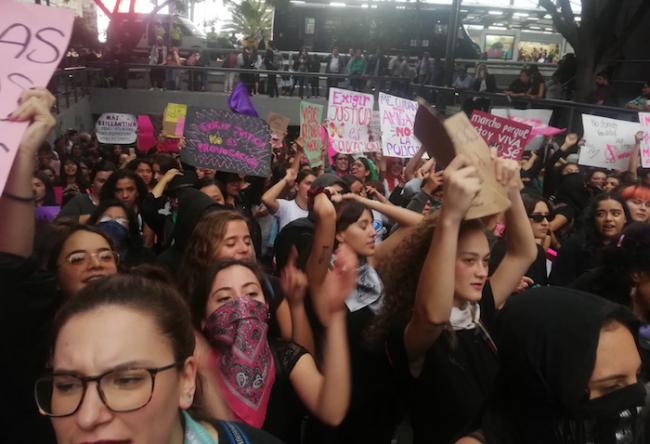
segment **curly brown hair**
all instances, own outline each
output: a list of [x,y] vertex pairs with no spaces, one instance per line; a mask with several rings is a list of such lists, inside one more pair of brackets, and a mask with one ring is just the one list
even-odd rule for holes
[[[385,287],[385,296],[382,308],[366,331],[366,339],[372,346],[381,346],[394,326],[406,324],[411,317],[420,274],[430,246],[434,231],[437,225],[440,212],[436,211],[423,219],[421,223],[412,229],[412,233],[396,248],[393,254],[386,256],[384,260],[377,265],[377,269],[381,276]],[[459,239],[465,232],[477,230],[484,231],[484,224],[479,220],[471,220],[462,222],[459,233]]]
[[180,271],[180,288],[189,301],[196,297],[195,293],[201,282],[215,262],[215,257],[220,248],[227,231],[228,223],[236,221],[248,222],[243,215],[235,211],[226,210],[208,213],[201,218],[192,233],[186,247]]

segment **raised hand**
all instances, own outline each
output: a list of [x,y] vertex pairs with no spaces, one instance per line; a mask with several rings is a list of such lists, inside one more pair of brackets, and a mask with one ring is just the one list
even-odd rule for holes
[[497,182],[503,186],[508,191],[514,191],[518,192],[524,187],[520,177],[520,171],[521,167],[518,161],[510,159],[504,159],[496,157],[496,150],[495,150],[492,157],[495,170],[495,175]]
[[644,140],[645,136],[645,132],[643,131],[638,131],[635,135],[635,144],[639,144]]
[[578,142],[578,135],[575,133],[569,133],[565,138],[562,148],[568,148],[574,145]]
[[288,302],[292,306],[304,303],[303,302],[308,285],[307,275],[296,266],[298,254],[296,248],[292,247],[287,264],[281,272],[281,288]]
[[45,88],[38,87],[24,91],[19,98],[19,107],[8,116],[7,120],[16,122],[31,121],[22,137],[20,144],[21,150],[27,150],[32,153],[36,152],[51,130],[55,126],[56,122],[50,111],[55,101],[54,96]]
[[479,192],[481,187],[481,180],[478,174],[478,170],[473,166],[465,155],[459,153],[452,161],[444,171],[443,177],[444,183],[444,194],[442,210],[445,214],[459,220],[463,219],[466,213],[471,206],[474,199]]
[[293,187],[297,178],[297,174],[298,174],[297,170],[296,170],[292,168],[288,168],[285,174],[285,178],[286,182],[289,187]]
[[319,289],[317,297],[326,299],[327,303],[318,304],[324,312],[317,313],[322,323],[327,326],[331,315],[342,311],[346,309],[345,302],[357,285],[357,279],[358,259],[356,254],[347,244],[341,244],[335,252],[336,260],[333,269],[329,270],[322,285]]

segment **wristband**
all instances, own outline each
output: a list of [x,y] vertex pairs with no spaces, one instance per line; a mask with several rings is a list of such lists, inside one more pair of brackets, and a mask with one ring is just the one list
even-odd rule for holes
[[34,195],[33,195],[29,197],[23,197],[12,194],[6,191],[2,192],[2,197],[12,200],[25,203],[30,203],[35,202],[36,199]]

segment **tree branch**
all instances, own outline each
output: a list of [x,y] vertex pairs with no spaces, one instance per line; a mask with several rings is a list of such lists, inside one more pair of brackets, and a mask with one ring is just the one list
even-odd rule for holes
[[[562,11],[560,12],[557,5],[551,0],[539,0],[539,5],[545,9],[551,16],[556,29],[562,34],[573,48],[576,48],[578,38],[578,27],[573,16],[572,10],[570,6],[569,0],[559,0]],[[566,12],[563,4],[565,3],[569,5]],[[566,14],[567,10],[570,14]]]

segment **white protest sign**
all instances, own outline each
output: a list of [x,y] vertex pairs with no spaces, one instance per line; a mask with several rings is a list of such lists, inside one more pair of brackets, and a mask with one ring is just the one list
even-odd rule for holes
[[640,129],[640,124],[636,122],[622,121],[604,117],[582,114],[585,146],[581,149],[578,164],[609,169],[624,170],[628,168],[635,140],[635,135]]
[[3,62],[0,66],[0,193],[3,191],[22,136],[28,125],[28,122],[13,122],[3,119],[17,108],[18,100],[23,91],[32,87],[45,87],[65,54],[71,34],[74,15],[72,10],[55,7],[48,7],[3,0],[0,3],[0,58]]
[[650,113],[641,112],[639,113],[640,129],[645,133],[641,144],[641,160],[643,168],[650,168]]
[[335,88],[331,88],[328,101],[327,128],[331,147],[337,152],[347,154],[370,152],[378,152],[381,144],[369,138],[369,126],[372,120],[374,101],[373,95]]
[[421,145],[414,133],[413,127],[418,107],[417,102],[386,94],[380,92],[379,97],[379,113],[382,135],[382,145],[383,155],[391,157],[410,158],[414,156],[419,149]]
[[113,144],[130,144],[135,142],[137,137],[137,121],[136,116],[130,114],[114,113],[103,113],[96,123],[95,127],[97,138],[100,143]]

